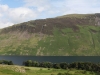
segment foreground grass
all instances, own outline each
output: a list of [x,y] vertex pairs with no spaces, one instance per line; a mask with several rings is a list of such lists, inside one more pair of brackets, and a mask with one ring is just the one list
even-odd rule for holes
[[73,69],[69,70],[58,69],[54,69],[50,68],[52,69],[44,68],[31,67],[27,67],[12,65],[13,66],[4,65],[0,65],[0,75],[100,75],[100,74],[95,73],[93,72],[81,70],[77,70]]
[[98,74],[93,72],[81,70],[74,70],[76,69],[68,70],[57,69],[53,69],[41,68],[31,68],[27,67],[25,68],[29,70],[25,71],[28,73],[25,75],[100,75]]
[[10,66],[6,65],[0,65],[0,75],[24,75],[25,73],[25,69],[22,67],[14,65]]

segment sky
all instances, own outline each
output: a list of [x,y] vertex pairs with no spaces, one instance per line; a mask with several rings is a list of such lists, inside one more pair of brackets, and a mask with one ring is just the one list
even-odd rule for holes
[[96,13],[100,13],[100,0],[0,0],[0,29],[3,28],[14,25],[15,24],[16,24],[32,20],[39,19],[51,18],[63,15],[72,14],[87,14]]

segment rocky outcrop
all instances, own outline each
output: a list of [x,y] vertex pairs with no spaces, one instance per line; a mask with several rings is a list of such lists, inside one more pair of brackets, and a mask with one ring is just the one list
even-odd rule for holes
[[96,17],[95,20],[95,24],[96,26],[100,26],[100,17]]

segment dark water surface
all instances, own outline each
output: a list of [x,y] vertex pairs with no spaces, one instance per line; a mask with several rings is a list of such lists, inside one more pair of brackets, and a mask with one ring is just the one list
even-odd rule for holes
[[81,61],[85,62],[89,61],[90,62],[96,63],[100,62],[100,56],[0,56],[0,60],[9,60],[13,61],[14,64],[18,65],[22,65],[23,61],[30,60],[41,62],[50,61],[48,62],[56,63],[65,62],[69,63],[77,61]]

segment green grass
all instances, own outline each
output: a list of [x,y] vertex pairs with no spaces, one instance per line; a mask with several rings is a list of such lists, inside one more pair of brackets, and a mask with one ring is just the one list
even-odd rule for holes
[[41,49],[41,51],[43,54],[44,55],[62,55],[60,56],[65,55],[73,55],[82,56],[80,55],[87,56],[100,55],[100,50],[99,52],[100,48],[100,27],[92,26],[80,26],[78,32],[71,31],[73,30],[70,28],[62,29],[62,33],[61,31],[58,30],[60,29],[56,29],[53,31],[53,35],[51,38],[50,36],[45,39],[38,42],[38,49]]
[[96,56],[100,55],[100,27],[96,26],[85,26],[87,25],[83,26],[77,25],[79,29],[78,31],[75,31],[71,28],[60,29],[60,31],[58,28],[54,28],[53,33],[53,35],[43,35],[42,38],[40,34],[30,34],[26,36],[29,36],[29,38],[25,37],[25,36],[27,33],[24,35],[24,33],[20,33],[15,35],[13,34],[4,34],[0,35],[0,55],[38,55],[45,56],[43,55],[48,56]]
[[[69,69],[65,70],[61,69],[57,69],[49,68],[51,69],[45,68],[30,67],[18,66],[16,66],[12,65],[14,66],[0,65],[0,75],[58,75],[58,73],[65,74],[66,72],[66,75],[100,75],[94,72],[87,71],[81,70],[70,69],[69,71]],[[16,69],[24,70],[26,72],[17,71]],[[12,68],[13,68],[13,69],[12,70]]]
[[89,16],[93,16],[93,14],[68,14],[70,15],[65,15],[57,17],[58,18],[62,18],[66,17],[64,18],[68,17],[73,18],[73,17],[78,18],[84,18]]
[[[6,65],[0,65],[0,75],[25,75],[24,71],[23,71],[24,69],[18,66],[13,66],[15,65],[10,66]],[[22,71],[22,72],[20,71],[21,69]]]

